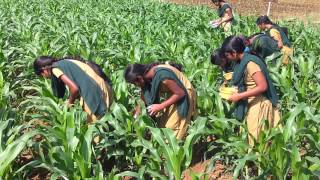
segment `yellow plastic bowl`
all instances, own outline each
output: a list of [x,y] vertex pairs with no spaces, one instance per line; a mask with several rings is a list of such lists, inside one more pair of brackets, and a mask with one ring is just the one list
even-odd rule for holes
[[224,73],[224,75],[223,75],[225,79],[226,81],[227,79],[227,81],[232,79],[233,72],[228,72],[230,73]]
[[233,94],[237,92],[237,89],[234,87],[225,87],[223,86],[219,88],[219,94],[221,97],[222,98],[228,100]]

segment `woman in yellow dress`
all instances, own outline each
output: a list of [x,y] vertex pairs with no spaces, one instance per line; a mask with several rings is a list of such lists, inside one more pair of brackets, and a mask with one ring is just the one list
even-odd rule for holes
[[244,52],[245,46],[243,39],[236,36],[229,36],[224,42],[222,46],[222,50],[228,60],[236,63],[235,65],[231,83],[238,88],[238,92],[233,94],[229,99],[232,102],[236,103],[235,114],[236,118],[240,120],[246,118],[249,135],[249,144],[254,145],[254,139],[258,139],[260,133],[264,128],[264,120],[268,120],[269,128],[275,127],[279,123],[280,117],[278,107],[278,97],[267,67],[265,63],[258,57]]
[[283,55],[283,59],[282,61],[285,65],[289,64],[289,58],[293,53],[293,49],[291,48],[291,44],[288,38],[288,36],[284,29],[279,26],[271,21],[268,16],[264,15],[265,16],[261,16],[257,19],[256,23],[260,30],[265,31],[266,31],[266,34],[273,38],[273,39],[277,41],[278,46],[281,51]]
[[69,106],[73,105],[76,99],[80,96],[80,104],[84,110],[88,115],[87,121],[90,123],[102,117],[110,106],[112,102],[112,93],[111,82],[103,72],[101,68],[96,64],[92,62],[67,58],[60,59],[58,60],[52,57],[48,56],[41,56],[34,61],[34,70],[37,75],[41,75],[45,78],[50,78],[53,92],[55,96],[59,98],[63,98],[65,94],[65,89],[67,85],[70,93],[67,103],[68,107]]
[[[173,130],[177,139],[183,139],[186,134],[188,126],[192,118],[195,114],[196,98],[196,93],[191,83],[180,70],[181,66],[180,67],[167,64],[152,63],[150,64],[134,64],[127,66],[124,74],[126,81],[141,88],[141,98],[145,103],[147,107],[148,113],[152,118],[156,120],[157,126],[161,128],[169,128]],[[159,101],[165,99],[161,102]]]

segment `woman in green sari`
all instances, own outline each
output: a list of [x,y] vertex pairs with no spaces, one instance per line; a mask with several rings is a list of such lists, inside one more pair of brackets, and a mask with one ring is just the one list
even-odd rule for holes
[[254,55],[244,52],[245,46],[244,40],[237,36],[230,36],[223,42],[222,49],[227,59],[236,63],[231,81],[232,85],[236,86],[239,91],[235,93],[228,99],[236,104],[235,111],[235,115],[236,119],[241,120],[246,119],[249,135],[249,144],[254,146],[254,140],[258,140],[261,132],[266,128],[264,125],[264,120],[268,121],[269,128],[273,128],[279,123],[280,117],[278,106],[278,96],[266,65],[260,58]]
[[231,27],[234,22],[235,24],[235,19],[234,19],[232,7],[227,3],[223,0],[212,0],[212,1],[218,8],[217,12],[219,17],[220,18],[213,21],[211,21],[211,24],[218,27],[222,27],[226,33],[231,34]]
[[51,79],[53,94],[59,98],[63,98],[65,94],[66,87],[68,87],[70,94],[67,102],[67,106],[72,106],[77,98],[80,97],[80,104],[85,112],[88,114],[88,123],[91,123],[102,117],[110,106],[112,102],[112,96],[111,81],[107,77],[99,66],[93,62],[80,60],[75,58],[68,58],[56,59],[52,57],[48,56],[41,56],[34,61],[34,70],[36,74],[45,78]]
[[293,54],[293,50],[291,46],[291,43],[286,32],[285,32],[284,28],[283,28],[276,24],[271,21],[268,16],[264,15],[266,16],[261,16],[257,19],[256,23],[260,30],[265,31],[266,34],[271,37],[276,41],[277,41],[278,47],[280,48],[283,55],[283,56],[282,60],[284,65],[286,65],[290,63],[290,56],[294,55]]
[[148,113],[156,122],[158,127],[163,128],[169,128],[173,130],[177,139],[182,139],[185,137],[187,130],[192,118],[195,114],[196,98],[196,93],[191,83],[181,71],[181,67],[175,66],[168,64],[153,63],[149,64],[136,64],[128,65],[125,71],[124,75],[127,82],[135,85],[141,88],[141,98],[145,103],[147,107]]
[[277,44],[278,43],[274,39],[267,35],[262,33],[256,33],[246,38],[245,43],[249,48],[251,53],[259,57],[264,60],[265,60],[266,63],[270,61],[274,64],[277,62],[275,62],[281,55],[280,49]]

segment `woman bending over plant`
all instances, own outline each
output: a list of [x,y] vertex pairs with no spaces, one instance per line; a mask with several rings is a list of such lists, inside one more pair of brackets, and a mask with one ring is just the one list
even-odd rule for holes
[[[127,82],[135,85],[141,88],[141,99],[146,103],[148,114],[155,120],[159,128],[169,128],[173,130],[177,139],[183,139],[185,136],[192,117],[195,113],[196,99],[196,93],[190,81],[185,77],[181,71],[181,66],[174,66],[167,64],[152,63],[150,64],[134,64],[127,66],[124,75]],[[163,98],[164,100],[160,102]]]
[[212,1],[218,8],[217,12],[219,17],[219,19],[217,19],[211,22],[214,26],[221,26],[227,34],[231,35],[231,27],[235,22],[235,21],[232,8],[230,5],[223,0],[212,0]]
[[76,99],[80,96],[80,104],[85,112],[88,114],[87,122],[90,123],[102,117],[110,106],[112,102],[112,91],[111,82],[98,65],[94,63],[89,61],[77,60],[74,58],[65,58],[57,60],[55,58],[48,56],[41,56],[34,61],[34,70],[37,75],[41,75],[45,78],[50,78],[53,92],[53,94],[59,98],[63,98],[65,93],[66,86],[68,87],[70,94],[67,104],[69,106],[73,105]]
[[257,19],[256,23],[260,30],[265,31],[266,31],[266,34],[273,38],[273,39],[277,41],[278,46],[281,50],[283,54],[283,58],[282,62],[286,65],[289,64],[289,56],[293,54],[293,49],[291,48],[291,44],[288,37],[287,33],[284,30],[284,28],[282,28],[276,24],[275,24],[270,20],[268,16],[264,15],[266,16],[261,16]]

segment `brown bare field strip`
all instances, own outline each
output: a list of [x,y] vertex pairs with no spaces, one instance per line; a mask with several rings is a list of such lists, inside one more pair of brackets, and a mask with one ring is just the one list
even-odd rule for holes
[[[301,0],[297,1],[293,0],[279,0],[273,3],[272,3],[270,16],[274,19],[281,19],[292,20],[297,19],[303,21],[309,21],[317,23],[320,23],[320,0]],[[268,0],[227,0],[227,2],[231,3],[235,10],[239,15],[250,15],[255,16],[262,15],[266,14],[268,6]],[[166,0],[167,2],[171,2],[175,3],[193,5],[206,5],[213,8],[216,8],[210,0]]]

